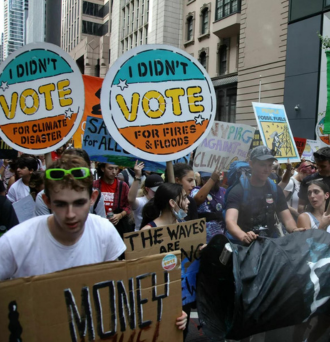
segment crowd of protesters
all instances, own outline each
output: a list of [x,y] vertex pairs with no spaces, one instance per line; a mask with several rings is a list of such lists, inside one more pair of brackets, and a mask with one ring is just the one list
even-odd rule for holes
[[[313,160],[304,160],[296,165],[284,164],[284,168],[278,164],[273,151],[263,145],[250,150],[248,161],[248,175],[245,183],[238,182],[229,190],[225,170],[215,169],[212,174],[192,169],[192,164],[177,163],[173,165],[174,183],[169,182],[169,172],[158,174],[144,170],[144,163],[137,161],[132,169],[122,169],[117,165],[102,163],[92,164],[86,151],[70,147],[62,148],[52,153],[53,163],[46,168],[45,157],[23,154],[14,160],[3,160],[0,169],[0,250],[0,280],[48,273],[76,266],[123,258],[126,247],[122,239],[124,233],[202,218],[206,218],[207,244],[216,234],[225,234],[234,244],[249,245],[261,235],[276,238],[290,233],[304,231],[308,229],[320,229],[330,232],[330,216],[327,212],[330,194],[330,147],[324,147],[315,152]],[[19,224],[16,214],[19,206],[14,209],[15,203],[30,195],[35,204],[34,217]],[[188,316],[184,313],[176,322],[180,329],[185,329]],[[189,316],[190,308],[184,308]],[[93,167],[98,172],[92,173]]]

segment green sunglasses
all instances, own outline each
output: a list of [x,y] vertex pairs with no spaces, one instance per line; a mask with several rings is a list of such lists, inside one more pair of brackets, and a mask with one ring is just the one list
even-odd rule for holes
[[64,175],[70,174],[76,179],[82,179],[86,178],[90,176],[90,169],[86,167],[76,167],[78,168],[74,168],[67,170],[58,168],[54,169],[48,169],[45,171],[45,175],[47,179],[54,180],[61,180],[66,176]]

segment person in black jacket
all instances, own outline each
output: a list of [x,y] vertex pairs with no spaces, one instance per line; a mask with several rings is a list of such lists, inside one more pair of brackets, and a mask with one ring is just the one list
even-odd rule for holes
[[6,231],[17,225],[19,223],[14,209],[11,202],[8,200],[5,194],[5,187],[2,181],[0,181],[0,235],[1,235]]

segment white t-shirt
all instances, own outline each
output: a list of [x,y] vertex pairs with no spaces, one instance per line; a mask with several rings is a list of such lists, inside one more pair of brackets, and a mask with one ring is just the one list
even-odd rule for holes
[[294,192],[293,193],[290,200],[286,202],[288,203],[287,204],[297,210],[298,210],[298,205],[299,199],[298,195],[300,188],[300,184],[302,184],[293,177],[291,177],[289,182],[285,188],[284,190],[290,192],[290,193]]
[[29,195],[30,193],[30,189],[28,186],[23,183],[22,179],[20,179],[13,183],[8,192],[7,197],[11,202],[15,202]]
[[45,274],[73,267],[114,260],[120,256],[126,249],[125,245],[114,226],[108,220],[95,215],[89,214],[85,224],[85,228],[83,234],[77,243],[71,246],[64,246],[55,239],[50,232],[48,227],[47,220],[50,215],[39,216],[26,221],[11,229],[0,238],[0,280]]
[[142,210],[145,204],[149,201],[147,197],[145,196],[141,197],[136,198],[136,201],[138,201],[138,207],[134,210],[133,211],[135,223],[135,231],[139,231],[142,219]]

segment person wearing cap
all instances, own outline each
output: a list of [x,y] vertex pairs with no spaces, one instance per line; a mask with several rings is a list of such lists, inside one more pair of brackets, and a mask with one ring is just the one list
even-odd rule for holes
[[[330,188],[330,147],[323,147],[318,150],[313,154],[314,158],[317,168],[317,172],[307,177],[302,180],[298,196],[299,196],[298,209],[298,213],[303,213],[307,204],[309,203],[307,192],[308,187],[310,181],[320,179]],[[326,203],[326,209],[329,203],[329,198]]]
[[221,182],[219,174],[204,172],[199,172],[201,176],[202,186],[198,186],[193,189],[190,195],[195,198],[197,194],[206,183],[213,177],[213,187],[209,191],[204,201],[198,208],[198,214],[200,218],[205,218],[206,220],[207,244],[212,238],[212,237],[218,234],[225,234],[225,224],[223,219],[222,210],[224,203],[225,188],[220,187]]
[[[229,235],[233,242],[244,244],[249,244],[258,237],[257,231],[263,231],[263,234],[274,237],[276,236],[274,215],[277,214],[289,233],[306,229],[302,228],[297,228],[296,223],[289,210],[282,189],[277,185],[272,185],[269,176],[272,171],[272,167],[273,163],[276,159],[270,149],[264,146],[258,146],[251,151],[249,164],[251,168],[251,176],[247,181],[247,189],[244,189],[241,183],[236,184],[228,194],[226,205],[226,225]],[[243,202],[244,196],[247,196],[247,200]],[[276,193],[273,190],[275,187]],[[248,191],[248,194],[243,192]]]
[[149,200],[153,198],[156,191],[160,185],[164,183],[164,182],[161,176],[157,174],[151,174],[145,179],[144,186],[142,186],[144,197],[137,197],[138,190],[139,190],[142,179],[142,171],[144,167],[144,162],[138,163],[138,159],[135,163],[134,170],[135,175],[134,180],[130,188],[128,195],[128,201],[134,215],[135,227],[135,231],[141,230],[140,229],[142,218],[142,210],[144,206]]
[[98,168],[99,179],[94,181],[93,186],[94,188],[99,189],[104,197],[104,201],[105,209],[107,216],[111,211],[114,215],[109,215],[109,221],[116,226],[118,225],[119,221],[123,220],[130,212],[130,208],[127,197],[128,195],[129,189],[128,185],[124,182],[116,179],[119,169],[118,165],[114,165],[109,163],[101,163]]

